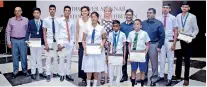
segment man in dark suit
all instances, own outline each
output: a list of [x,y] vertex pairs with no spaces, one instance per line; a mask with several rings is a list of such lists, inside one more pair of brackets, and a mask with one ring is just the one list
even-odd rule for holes
[[31,74],[32,79],[36,80],[34,79],[36,79],[36,74],[35,76],[36,70],[37,67],[38,69],[39,75],[42,76],[43,76],[42,62],[41,57],[43,49],[44,40],[43,39],[43,33],[42,26],[43,22],[40,18],[41,11],[40,8],[35,8],[34,7],[33,12],[34,19],[30,20],[28,24],[28,28],[26,34],[26,41],[32,40],[30,39],[33,38],[38,38],[36,39],[41,41],[41,45],[42,45],[41,47],[37,47],[29,46],[29,44],[32,44],[28,42],[27,44],[30,48],[31,54],[31,72],[32,76]]

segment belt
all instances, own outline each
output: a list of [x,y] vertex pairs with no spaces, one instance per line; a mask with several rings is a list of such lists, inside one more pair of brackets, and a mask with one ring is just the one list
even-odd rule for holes
[[17,39],[25,39],[25,37],[12,37],[10,38]]
[[169,42],[174,42],[174,40],[169,40]]
[[150,41],[151,44],[155,44],[159,41]]

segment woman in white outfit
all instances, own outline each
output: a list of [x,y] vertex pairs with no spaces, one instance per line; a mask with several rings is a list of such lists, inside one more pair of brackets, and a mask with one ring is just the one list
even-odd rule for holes
[[[105,60],[106,60],[104,49],[103,51],[104,44],[106,40],[106,33],[104,27],[100,25],[98,21],[99,17],[99,14],[97,12],[93,12],[92,11],[91,16],[92,25],[88,26],[87,30],[86,28],[83,34],[83,39],[82,43],[84,48],[84,54],[82,66],[82,70],[87,73],[87,87],[90,87],[90,82],[92,74],[93,72],[94,80],[93,87],[96,87],[98,78],[98,73],[103,72],[105,69]],[[87,54],[86,49],[86,45],[89,44],[100,44],[100,47],[102,51],[102,52],[103,53],[94,55],[92,54]]]

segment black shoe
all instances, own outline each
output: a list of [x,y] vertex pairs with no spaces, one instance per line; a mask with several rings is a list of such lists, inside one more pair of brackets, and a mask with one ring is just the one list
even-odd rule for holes
[[64,76],[60,76],[60,80],[61,82],[64,81]]
[[119,81],[122,82],[129,80],[128,79],[128,77],[121,77],[123,78]]
[[150,86],[156,86],[156,83],[151,81]]
[[163,81],[165,79],[161,77],[158,77],[155,81],[155,83],[160,82],[158,81]]
[[166,86],[171,86],[172,82],[172,80],[167,80]]
[[50,75],[47,75],[46,80],[48,82],[50,82],[51,78]]
[[27,77],[31,75],[27,72],[22,74]]
[[[139,80],[136,80],[137,83],[141,83],[141,79],[137,79]],[[148,79],[146,76],[144,80],[145,82],[149,80]]]
[[46,76],[41,73],[39,73],[39,76],[45,78],[45,77]]
[[141,87],[145,86],[144,85],[144,80],[141,80]]
[[58,74],[53,74],[53,78],[58,77]]
[[31,77],[33,80],[36,80],[36,75],[34,74],[32,74]]
[[66,80],[69,81],[74,81],[74,80],[70,75],[66,75]]
[[15,79],[17,76],[17,74],[12,74],[12,78]]

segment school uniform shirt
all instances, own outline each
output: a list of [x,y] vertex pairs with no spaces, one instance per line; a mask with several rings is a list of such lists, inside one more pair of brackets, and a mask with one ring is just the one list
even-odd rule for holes
[[[145,50],[146,48],[146,42],[149,42],[150,41],[150,37],[149,37],[148,33],[142,30],[139,30],[138,32],[138,36],[136,50]],[[135,33],[137,32],[134,30],[130,32],[128,37],[127,41],[131,43],[131,51],[133,48],[134,42],[133,44],[134,40],[134,39],[136,35]]]
[[[110,34],[109,32],[109,36],[108,40],[111,44],[110,48],[111,47],[110,53],[112,53],[113,44],[116,43],[114,41],[114,37],[113,33],[115,34],[116,33],[117,34],[116,39],[117,40],[118,39],[118,43],[116,49],[116,53],[119,54],[123,54],[124,41],[125,43],[126,41],[126,37],[124,33],[119,30],[120,31],[115,32],[116,31],[112,31]],[[119,33],[120,32],[120,35]],[[118,38],[118,37],[119,37],[120,38]]]
[[[185,16],[184,18],[182,15],[182,13],[178,14],[176,17],[176,24],[178,28],[178,32],[180,32],[193,36],[193,38],[196,38],[196,34],[197,35],[199,31],[197,23],[197,19],[195,15],[193,14],[188,12]],[[183,24],[185,20],[187,21],[186,22],[185,26],[184,27],[184,32],[182,32],[183,27],[182,26],[182,22],[183,20]],[[186,20],[186,19],[186,17],[188,19]],[[189,15],[187,14],[189,13]],[[187,16],[188,15],[188,18]],[[182,16],[182,19],[181,18]]]
[[[46,36],[48,44],[49,43],[53,43],[53,35],[52,22],[52,18],[54,17],[49,16],[45,18],[44,17],[43,24],[43,28],[46,28],[47,29],[46,33],[47,32]],[[58,42],[57,39],[58,41],[57,36],[58,35],[56,35],[59,30],[59,20],[58,22],[59,18],[55,16],[54,18],[55,30],[55,36],[56,42]]]
[[[66,21],[65,17],[61,17],[59,20],[59,27],[60,25],[59,31],[57,35],[58,35],[58,39],[59,39],[57,43],[60,44],[61,44],[61,41],[59,40],[68,40],[68,33],[66,25]],[[70,35],[70,42],[74,43],[75,41],[75,36],[76,38],[75,34],[76,30],[75,22],[71,19],[69,19],[68,22],[68,27]]]
[[[175,16],[171,15],[173,14],[168,13],[166,16],[166,23],[164,27],[165,33],[165,37],[169,40],[174,40],[173,35],[174,37],[174,33],[173,29],[177,26],[175,25],[176,21]],[[165,16],[163,13],[162,16],[161,16],[156,19],[160,20],[163,24],[164,26],[164,22]]]

